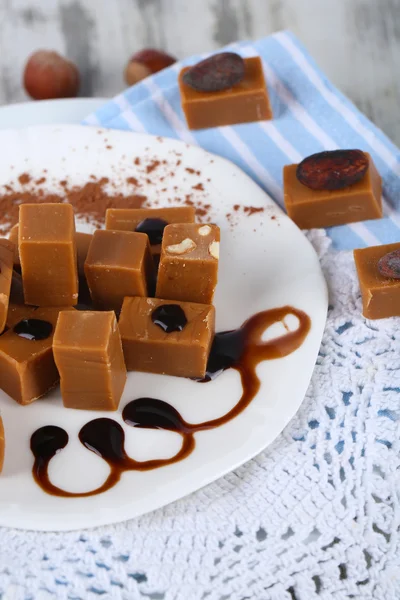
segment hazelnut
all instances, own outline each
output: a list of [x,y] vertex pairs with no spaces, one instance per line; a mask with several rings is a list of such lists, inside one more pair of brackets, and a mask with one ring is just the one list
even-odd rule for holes
[[199,235],[204,237],[210,234],[211,230],[211,227],[207,225],[203,225],[205,226],[201,226],[198,230]]
[[54,51],[40,50],[31,55],[27,62],[25,67],[23,81],[26,92],[34,99],[40,100],[45,99],[52,99],[74,97],[77,95],[79,88],[79,73],[77,67],[72,63]]
[[178,244],[171,245],[166,247],[166,251],[171,254],[175,254],[180,255],[193,251],[196,247],[196,246],[195,242],[191,239],[186,237],[183,241]]
[[154,49],[143,49],[132,56],[125,69],[124,76],[126,83],[130,86],[135,84],[147,77],[175,63],[176,59],[162,51]]
[[220,245],[218,241],[213,241],[209,246],[209,252],[212,257],[218,260],[219,258],[219,247]]

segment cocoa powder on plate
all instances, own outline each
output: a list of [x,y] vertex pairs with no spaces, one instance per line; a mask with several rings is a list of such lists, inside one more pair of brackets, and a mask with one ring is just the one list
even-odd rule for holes
[[[105,213],[108,208],[140,208],[147,199],[146,195],[134,194],[125,195],[117,192],[111,194],[104,189],[109,182],[107,178],[91,181],[82,186],[69,186],[68,182],[64,180],[58,183],[63,187],[62,194],[52,193],[43,188],[25,189],[19,190],[11,184],[4,186],[4,193],[0,194],[0,227],[3,233],[8,233],[12,226],[18,222],[19,212],[19,206],[24,203],[68,202],[73,206],[76,216],[89,223],[101,228],[104,223]],[[24,173],[17,178],[20,184],[25,185],[32,181],[28,174]]]

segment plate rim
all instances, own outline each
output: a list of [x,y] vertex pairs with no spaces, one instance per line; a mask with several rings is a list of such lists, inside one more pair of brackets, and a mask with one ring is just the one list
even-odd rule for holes
[[[187,489],[159,505],[137,512],[134,516],[126,514],[113,514],[112,519],[106,520],[102,517],[103,511],[98,511],[96,517],[89,526],[80,524],[72,527],[67,525],[47,528],[42,527],[34,528],[27,525],[3,522],[2,526],[28,531],[39,531],[56,532],[75,531],[83,529],[91,529],[112,524],[120,523],[143,515],[163,507],[195,492],[226,475],[252,459],[271,445],[276,438],[280,435],[289,422],[296,414],[304,400],[303,395],[293,414],[289,416],[283,428],[279,430],[271,441],[248,456],[219,472],[218,476],[212,475],[208,478],[204,478],[195,488],[189,484]],[[103,127],[74,124],[46,124],[44,125],[33,125],[22,129],[25,130],[45,130],[76,129],[80,130],[88,128],[97,130],[118,136],[135,136],[144,139],[150,139],[168,140],[169,144],[175,145],[181,149],[190,147],[205,156],[211,156],[219,161],[229,164],[230,168],[240,172],[240,174],[263,192],[268,203],[273,205],[283,214],[285,219],[290,219],[273,199],[246,173],[238,166],[228,159],[206,150],[199,146],[189,144],[181,140],[152,135],[147,133],[118,130],[111,130]],[[328,307],[328,288],[317,253],[310,241],[298,227],[295,228],[312,250],[316,266],[318,270],[323,288],[325,307],[324,327],[321,332],[320,341],[324,332]],[[318,348],[312,361],[313,365],[307,387],[312,376],[316,359],[318,355]],[[14,132],[21,133],[21,129],[9,129],[7,133]],[[5,135],[7,130],[1,130],[0,136]]]

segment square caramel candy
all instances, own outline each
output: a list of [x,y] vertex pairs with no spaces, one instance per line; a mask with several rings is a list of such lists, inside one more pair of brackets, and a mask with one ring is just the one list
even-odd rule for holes
[[[56,385],[60,378],[54,360],[52,347],[54,331],[60,308],[37,308],[25,306],[10,305],[7,320],[8,329],[0,337],[0,388],[18,403],[23,405],[28,404],[41,397]],[[75,310],[70,307],[63,310]]]
[[78,303],[82,305],[91,305],[91,297],[85,274],[84,267],[88,252],[93,236],[92,234],[80,232],[76,232],[75,238],[77,254],[77,263],[79,286],[79,290]]
[[272,119],[272,112],[260,57],[244,58],[245,70],[244,78],[234,86],[220,91],[199,91],[184,83],[183,76],[191,67],[182,68],[179,77],[179,84],[182,108],[186,118],[188,129],[197,129],[223,126]]
[[15,224],[10,230],[8,239],[14,244],[14,268],[16,268],[20,270],[21,265],[20,260],[18,242],[19,228],[19,224]]
[[155,271],[147,235],[133,232],[108,230],[96,230],[93,236],[85,264],[86,277],[94,306],[102,310],[111,310],[120,311],[125,296],[148,296],[151,289],[154,285]]
[[[364,248],[354,250],[354,255],[355,263],[359,280],[363,306],[363,316],[369,319],[378,319],[396,316],[400,316],[400,243],[394,243],[385,245]],[[396,251],[397,257],[394,264],[387,255]]]
[[191,206],[184,206],[180,207],[155,208],[125,209],[107,209],[106,214],[106,230],[120,230],[133,231],[148,234],[152,255],[159,255],[161,250],[161,243],[165,226],[172,223],[193,223],[195,220],[195,208]]
[[66,203],[44,203],[42,204],[24,204],[20,206],[19,235],[19,250],[25,297],[26,303],[38,306],[72,306],[78,303],[78,283],[75,232],[74,213],[71,205]]
[[365,153],[368,160],[368,168],[363,178],[352,185],[340,189],[330,190],[312,189],[300,182],[296,174],[298,164],[286,165],[283,170],[284,200],[288,215],[301,229],[322,228],[366,220],[382,218],[382,181],[370,155]]
[[119,322],[125,359],[128,371],[140,371],[186,377],[203,378],[205,374],[215,328],[215,311],[214,306],[188,302],[174,302],[153,298],[125,298]]
[[60,375],[61,392],[64,406],[68,408],[91,410],[117,410],[123,392],[127,377],[119,330],[114,312],[72,311],[60,312],[54,336],[53,345],[54,358]]
[[0,473],[2,472],[3,464],[4,464],[5,448],[5,440],[4,427],[1,415],[0,417]]
[[208,304],[212,302],[218,278],[220,231],[219,226],[208,224],[172,224],[165,227],[156,290],[156,297],[161,298]]
[[0,333],[2,333],[6,324],[7,315],[8,311],[10,296],[13,273],[13,269],[15,245],[11,241],[4,239],[0,239]]
[[[84,277],[84,265],[92,237],[92,234],[81,232],[76,232],[75,237],[77,256],[77,265],[79,278]],[[9,236],[9,240],[15,244],[14,268],[20,267],[20,259],[18,245],[19,225],[16,223],[10,231]]]

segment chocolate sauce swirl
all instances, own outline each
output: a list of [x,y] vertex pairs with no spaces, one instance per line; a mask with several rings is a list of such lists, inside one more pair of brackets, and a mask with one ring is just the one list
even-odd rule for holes
[[[68,435],[62,428],[50,426],[42,427],[33,434],[31,440],[31,448],[35,458],[33,469],[33,476],[40,487],[49,494],[66,497],[85,497],[104,492],[115,485],[125,471],[147,471],[178,462],[191,454],[195,447],[194,434],[200,431],[219,427],[236,417],[248,406],[259,390],[261,383],[256,372],[257,365],[262,361],[280,358],[289,355],[302,344],[310,329],[311,320],[304,312],[288,306],[257,313],[236,330],[219,333],[215,335],[208,364],[206,377],[200,382],[205,383],[211,381],[227,369],[232,368],[239,372],[243,389],[241,397],[235,406],[223,416],[199,423],[192,424],[183,419],[179,412],[167,402],[152,398],[141,398],[131,401],[124,407],[122,415],[125,423],[133,427],[162,429],[176,432],[182,436],[182,445],[178,453],[172,458],[143,461],[137,461],[129,457],[125,451],[125,435],[121,426],[114,420],[107,418],[94,419],[86,424],[79,433],[79,439],[83,445],[106,461],[110,467],[110,473],[104,483],[96,489],[82,493],[71,493],[55,486],[50,481],[48,475],[48,466],[52,457],[68,444]],[[299,323],[297,329],[272,340],[262,341],[262,335],[266,329],[275,323],[280,322],[288,315],[293,315],[298,318]]]

